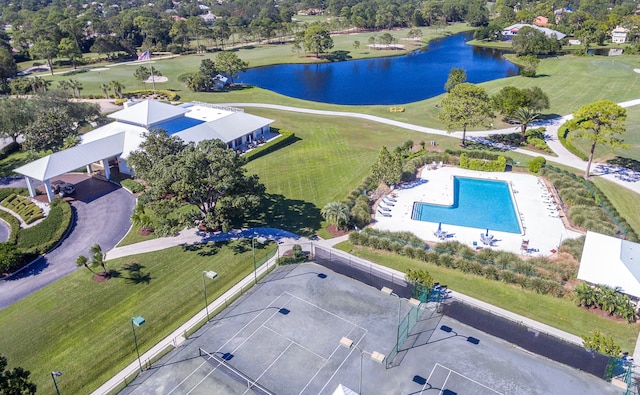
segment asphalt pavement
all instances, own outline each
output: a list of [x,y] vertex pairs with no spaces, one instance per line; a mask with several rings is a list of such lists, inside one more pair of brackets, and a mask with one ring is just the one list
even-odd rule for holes
[[3,309],[19,300],[78,269],[75,264],[76,258],[80,255],[88,255],[88,250],[93,244],[98,243],[104,251],[109,251],[124,237],[130,228],[130,216],[136,200],[125,188],[119,188],[111,192],[87,201],[74,201],[72,205],[74,216],[72,226],[66,238],[54,249],[45,255],[37,259],[18,273],[0,280],[0,309]]

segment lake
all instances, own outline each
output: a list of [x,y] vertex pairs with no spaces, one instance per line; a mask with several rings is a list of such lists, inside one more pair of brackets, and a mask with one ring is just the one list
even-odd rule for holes
[[462,68],[466,70],[468,82],[479,83],[501,78],[517,75],[519,68],[502,57],[503,51],[495,49],[474,47],[465,43],[472,38],[472,33],[463,33],[432,41],[426,48],[406,55],[392,57],[317,64],[297,64],[275,65],[250,69],[240,74],[237,82],[253,85],[291,97],[312,101],[345,105],[391,105],[415,102],[442,94],[449,71],[452,67]]

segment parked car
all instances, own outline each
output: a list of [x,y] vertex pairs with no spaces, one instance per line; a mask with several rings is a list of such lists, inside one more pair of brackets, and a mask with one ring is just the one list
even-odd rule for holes
[[60,180],[56,180],[51,183],[52,188],[54,193],[59,195],[62,197],[68,196],[74,193],[75,191],[75,186],[74,184],[65,182]]

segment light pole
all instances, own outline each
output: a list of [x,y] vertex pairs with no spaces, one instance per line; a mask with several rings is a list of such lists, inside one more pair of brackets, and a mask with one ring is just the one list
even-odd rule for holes
[[[253,262],[254,266],[254,279],[256,285],[257,283],[257,269],[255,251],[255,243],[256,237],[251,237],[252,243]],[[261,238],[257,238],[257,240],[260,244],[264,244],[266,240],[267,239]]]
[[57,395],[60,395],[60,392],[56,381],[56,377],[58,377],[62,375],[63,374],[59,371],[52,371],[51,374],[54,384]]
[[131,318],[131,322],[134,341],[135,346],[137,355],[137,357],[139,364],[140,371],[142,374],[143,370],[141,363],[139,352],[136,335],[135,328],[135,327],[139,327],[145,323],[146,322],[144,318],[140,316],[136,316]]
[[202,274],[202,282],[204,294],[205,308],[206,311],[207,323],[209,320],[208,303],[207,298],[206,284],[205,280],[205,276],[210,279],[214,279],[217,277],[217,273],[214,271],[203,271]]
[[371,360],[379,364],[384,364],[385,355],[375,351],[371,352],[365,351],[360,348],[354,344],[352,340],[346,337],[342,337],[340,341],[340,346],[344,347],[349,349],[354,348],[360,352],[360,368],[359,387],[358,394],[362,395],[362,384],[363,362],[363,356],[366,354],[370,356]]
[[399,352],[400,344],[399,346],[400,341],[400,337],[401,315],[401,300],[400,296],[394,293],[393,294],[393,290],[387,287],[382,287],[381,292],[387,295],[394,296],[398,298],[398,322],[397,333],[396,352]]

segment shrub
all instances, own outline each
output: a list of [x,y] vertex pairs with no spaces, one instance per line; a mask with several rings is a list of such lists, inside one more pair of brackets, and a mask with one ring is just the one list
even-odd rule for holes
[[558,130],[558,136],[559,140],[565,148],[566,148],[572,153],[580,158],[585,161],[588,160],[588,156],[581,151],[576,148],[567,138],[569,131],[565,126],[561,126]]
[[0,220],[4,220],[8,224],[10,228],[10,232],[8,242],[15,244],[17,237],[18,232],[20,229],[20,223],[17,218],[7,212],[0,210]]
[[22,229],[18,232],[17,243],[18,249],[24,254],[42,254],[46,252],[58,243],[64,236],[71,223],[72,217],[72,213],[70,205],[65,201],[57,197],[51,204],[51,208],[48,216],[41,222],[37,225],[30,228]]
[[506,164],[507,162],[505,156],[498,156],[495,160],[479,159],[469,159],[466,153],[462,153],[460,156],[460,167],[469,169],[473,170],[493,172],[504,172],[506,168]]
[[8,156],[20,150],[21,147],[19,143],[15,142],[11,142],[0,150],[0,160],[6,159]]
[[144,191],[146,187],[142,184],[136,181],[129,179],[125,179],[120,182],[123,187],[124,187],[133,193],[139,193]]
[[539,156],[529,162],[528,166],[528,170],[532,173],[535,174],[539,172],[539,171],[543,166],[546,162],[546,158]]
[[9,272],[18,266],[21,260],[21,256],[18,250],[14,244],[8,242],[0,243],[0,273]]

